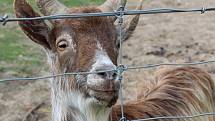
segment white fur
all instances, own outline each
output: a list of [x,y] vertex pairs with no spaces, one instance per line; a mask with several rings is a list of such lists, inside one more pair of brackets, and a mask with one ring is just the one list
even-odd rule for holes
[[103,51],[103,49],[100,43],[97,41],[97,48],[101,51]]
[[[54,78],[51,82],[52,90],[52,115],[53,121],[66,121],[68,113],[71,115],[72,119],[74,119],[74,121],[107,121],[110,113],[110,108],[107,107],[96,99],[92,97],[90,98],[85,98],[83,94],[78,90],[72,89],[70,89],[70,85],[68,80],[68,76],[64,76],[66,77],[58,77]],[[116,67],[108,56],[106,52],[102,49],[101,45],[98,42],[98,50],[97,50],[94,58],[94,62],[96,62],[92,65],[92,69],[89,71],[94,71],[98,68],[104,65],[107,65],[113,69],[117,68]],[[88,83],[98,83],[98,80],[96,80],[95,76],[94,78],[95,74],[89,74],[87,78]],[[52,70],[56,71],[55,67],[52,66]],[[63,89],[62,91],[61,87],[65,87],[64,91]],[[61,37],[67,37],[69,36],[65,35]],[[70,39],[72,43],[72,39],[70,38]],[[99,78],[100,81],[102,79],[100,78]],[[50,59],[51,60],[54,58]],[[69,112],[68,111],[69,108]]]
[[52,102],[54,107],[53,108],[53,121],[64,121],[63,119],[66,115],[65,109],[68,107],[71,107],[74,112],[70,112],[73,116],[75,120],[73,121],[107,121],[109,116],[110,110],[108,107],[100,105],[96,103],[97,100],[93,98],[84,98],[84,97],[80,92],[76,91],[66,92],[61,91],[56,93],[62,93],[58,95],[54,94],[55,97],[53,97],[53,102]]
[[[90,68],[90,72],[98,71],[97,69],[101,69],[103,70],[98,70],[100,71],[111,70],[116,69],[116,67],[111,60],[105,51],[97,50],[95,55],[94,60],[95,63],[93,64],[91,70]],[[102,81],[106,81],[97,75],[95,74],[91,74],[87,76],[87,83],[93,85],[95,85],[99,83],[102,83]],[[103,66],[105,67],[109,67],[107,68],[103,68]]]

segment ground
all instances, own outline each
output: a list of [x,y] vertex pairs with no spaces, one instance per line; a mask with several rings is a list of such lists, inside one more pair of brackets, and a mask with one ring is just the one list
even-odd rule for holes
[[[214,52],[215,54],[215,12],[206,12],[205,14],[195,13],[176,13],[166,14],[146,15],[142,15],[140,21],[136,30],[131,38],[123,44],[123,63],[129,66],[136,66],[150,64],[171,62],[172,63],[176,63],[191,62],[207,60],[215,60]],[[17,81],[0,83],[0,121],[50,121],[50,100],[49,82],[46,80],[39,80],[37,81]],[[43,51],[40,47],[36,45],[26,38],[15,23],[9,23],[4,27],[0,25],[0,79],[15,77],[26,77],[48,75],[47,67],[42,65],[47,65],[46,62]],[[124,98],[127,100],[136,100],[139,94],[142,94],[149,84],[153,81],[155,72],[157,68],[149,68],[151,69],[131,70],[127,71],[124,76]],[[144,0],[144,9],[165,7],[184,8],[200,8],[203,6],[215,6],[215,0],[158,0]],[[0,6],[1,8],[0,13],[11,12],[12,5],[10,1],[0,2]],[[215,72],[214,63],[198,66],[209,72],[214,78]],[[129,0],[129,9],[133,9],[138,0]],[[33,110],[33,115],[27,115]],[[69,2],[68,0],[64,0],[64,2]]]

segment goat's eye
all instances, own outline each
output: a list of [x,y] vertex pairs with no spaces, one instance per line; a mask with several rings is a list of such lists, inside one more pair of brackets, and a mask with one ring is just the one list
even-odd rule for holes
[[62,51],[66,49],[68,46],[68,42],[65,40],[61,40],[61,41],[57,43],[57,46],[58,50]]

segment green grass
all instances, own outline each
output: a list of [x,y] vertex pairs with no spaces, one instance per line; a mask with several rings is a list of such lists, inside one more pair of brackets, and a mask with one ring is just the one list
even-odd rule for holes
[[[0,25],[0,75],[6,73],[7,76],[8,72],[10,76],[36,76],[42,70],[47,67],[41,66],[42,65],[47,65],[45,60],[46,58],[44,52],[42,52],[40,48],[31,42],[29,38],[26,37],[22,31],[21,31],[16,23],[9,23],[5,26]],[[105,1],[106,0],[58,0],[63,3],[67,6],[71,7],[75,6],[94,5],[98,5]],[[7,13],[10,15],[12,14],[13,16],[13,0],[0,0],[0,15],[3,15]],[[34,0],[28,0],[33,7],[36,10],[36,6]]]
[[87,5],[98,5],[102,3],[103,2],[105,1],[103,0],[62,0],[63,3],[70,6],[74,6]]
[[[69,7],[72,6],[76,6],[91,5],[98,5],[104,2],[106,0],[58,0],[63,3],[67,6]],[[13,9],[12,10],[13,4],[13,0],[0,0],[0,13],[3,13],[8,12],[12,13]],[[31,5],[33,5],[35,9],[35,3],[34,1],[36,0],[26,0],[30,2],[28,3],[31,3]]]
[[13,1],[11,0],[0,0],[0,13],[11,12],[12,12]]
[[36,47],[32,47],[32,43],[31,42],[26,40],[26,37],[24,37],[22,32],[15,27],[11,27],[14,29],[8,29],[5,27],[1,27],[0,30],[0,49],[1,47],[0,56],[0,72],[11,72],[15,75],[24,75],[33,74],[41,69],[37,68],[40,64],[44,62],[44,61],[42,58],[41,50],[40,49],[36,49]]
[[0,61],[10,61],[16,59],[16,56],[20,54],[23,54],[24,46],[21,45],[23,44],[18,43],[17,40],[19,41],[21,38],[20,36],[21,32],[16,30],[13,30],[13,33],[11,30],[5,29],[0,29],[0,40],[1,38],[0,44],[1,42],[0,47],[1,48],[0,55]]

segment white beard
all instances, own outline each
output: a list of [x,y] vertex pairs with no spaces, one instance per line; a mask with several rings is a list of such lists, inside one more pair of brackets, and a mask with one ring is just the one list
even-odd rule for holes
[[109,107],[102,105],[98,104],[98,100],[91,98],[86,99],[81,93],[76,91],[67,92],[59,91],[58,89],[58,94],[54,93],[54,90],[52,90],[52,113],[53,121],[108,121],[109,116],[110,112],[111,109]]

